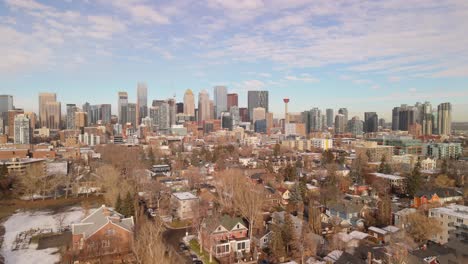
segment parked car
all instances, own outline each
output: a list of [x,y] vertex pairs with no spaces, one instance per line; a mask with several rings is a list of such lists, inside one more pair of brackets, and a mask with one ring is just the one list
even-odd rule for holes
[[184,243],[180,242],[182,243],[179,243],[179,248],[181,251],[185,251],[189,250],[188,246]]
[[199,260],[195,260],[194,262],[193,260],[193,264],[203,264],[203,261]]
[[193,262],[194,262],[198,260],[198,256],[194,254],[191,254],[190,257],[191,257]]

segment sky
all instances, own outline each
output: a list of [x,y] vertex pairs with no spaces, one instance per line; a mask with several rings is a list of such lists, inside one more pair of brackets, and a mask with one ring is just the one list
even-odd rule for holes
[[333,0],[178,0],[166,1],[144,0],[0,0],[0,94],[14,95],[15,106],[27,110],[37,110],[39,92],[56,92],[62,104],[73,103],[80,105],[87,101],[92,104],[112,103],[115,111],[118,91],[128,91],[130,101],[136,101],[136,87],[138,82],[147,82],[149,100],[173,97],[182,100],[184,91],[190,87],[196,94],[205,88],[213,98],[213,85],[227,85],[229,92],[239,93],[240,106],[247,106],[247,90],[268,90],[270,94],[270,109],[278,117],[282,116],[284,109],[282,98],[290,97],[289,111],[298,112],[316,107],[323,109],[347,107],[351,116],[357,115],[363,118],[364,111],[375,111],[390,122],[392,108],[401,104],[429,101],[435,106],[443,102],[453,103],[453,121],[468,121],[468,0]]

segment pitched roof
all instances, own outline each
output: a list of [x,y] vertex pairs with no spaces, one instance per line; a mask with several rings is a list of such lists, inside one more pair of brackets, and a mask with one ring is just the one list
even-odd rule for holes
[[419,197],[425,196],[429,198],[433,198],[431,197],[435,194],[437,194],[438,197],[442,198],[449,197],[462,196],[462,194],[461,194],[454,189],[450,188],[434,188],[436,189],[427,190],[423,190],[416,193],[416,196]]
[[112,208],[103,205],[97,209],[79,223],[77,224],[72,224],[72,234],[83,234],[84,238],[88,238],[109,223],[111,223],[130,232],[133,232],[134,222],[132,217],[126,218]]

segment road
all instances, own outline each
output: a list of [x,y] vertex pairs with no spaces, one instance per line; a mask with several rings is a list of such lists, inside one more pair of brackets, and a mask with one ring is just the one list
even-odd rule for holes
[[180,264],[181,263],[191,264],[192,262],[191,258],[189,257],[187,253],[181,252],[179,248],[179,243],[183,240],[181,239],[185,236],[186,230],[187,229],[169,229],[164,232],[163,237],[164,240],[167,244],[170,249],[177,255],[180,260]]

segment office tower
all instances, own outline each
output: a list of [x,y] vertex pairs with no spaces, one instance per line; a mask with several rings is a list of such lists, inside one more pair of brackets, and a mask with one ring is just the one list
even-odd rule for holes
[[46,127],[51,129],[52,127],[50,126],[55,126],[57,122],[60,123],[60,119],[56,120],[54,115],[58,113],[51,113],[54,117],[54,124],[49,123],[51,119],[47,110],[48,109],[56,110],[53,106],[49,107],[46,105],[49,103],[55,103],[56,101],[56,94],[54,93],[40,93],[39,96],[39,122],[41,127]]
[[432,134],[439,134],[439,129],[438,118],[439,114],[437,109],[433,109],[432,114]]
[[209,119],[215,119],[216,115],[214,103],[214,100],[210,100],[209,103],[210,112],[210,116]]
[[180,102],[178,103],[176,103],[176,114],[183,114],[184,112],[184,103]]
[[255,121],[259,120],[263,120],[266,119],[266,113],[265,108],[261,107],[256,107],[258,108],[254,108],[253,111],[252,120],[255,125]]
[[351,120],[348,121],[348,125],[347,123],[349,133],[351,133],[355,138],[356,136],[360,136],[363,134],[363,130],[364,122],[360,120],[358,116],[354,116]]
[[88,118],[89,124],[93,124],[95,125],[100,123],[101,124],[110,124],[112,115],[111,110],[111,105],[109,104],[101,104],[97,105],[91,105],[90,108]]
[[321,111],[317,108],[315,107],[310,110],[309,118],[310,132],[318,132],[322,130]]
[[249,122],[249,113],[248,108],[241,107],[243,108],[239,108],[239,113],[241,121],[242,122]]
[[230,107],[237,106],[238,108],[238,94],[236,93],[231,93],[227,95],[227,107],[229,111],[232,108]]
[[61,129],[61,117],[62,119],[61,110],[61,103],[59,102],[52,102],[48,101],[45,105],[47,121],[46,120],[47,128],[52,129]]
[[8,116],[8,130],[6,130],[7,133],[9,137],[13,138],[14,136],[14,121],[16,116],[24,113],[23,109],[12,109],[14,110],[9,110],[8,113],[7,118]]
[[273,128],[273,120],[274,122],[273,114],[272,112],[268,112],[267,114],[266,112],[266,124],[267,128],[266,129],[266,133],[271,133],[271,129]]
[[399,130],[399,115],[400,107],[394,107],[392,111],[392,130],[395,131]]
[[378,114],[377,116],[376,112],[365,112],[364,121],[364,132],[366,133],[370,133],[377,132],[378,130]]
[[148,106],[147,93],[148,91],[146,83],[138,83],[137,88],[137,112],[136,121],[139,122],[134,125],[136,126],[140,124],[141,124],[141,119],[147,116],[148,112]]
[[8,126],[8,111],[12,110],[14,109],[13,102],[13,96],[9,95],[0,95],[0,118],[4,119],[3,120],[3,125],[4,127]]
[[326,109],[326,126],[329,128],[333,127],[334,111],[333,109]]
[[382,128],[382,129],[386,129],[386,120],[384,118],[380,118],[378,121],[378,126]]
[[4,135],[5,133],[5,129],[4,120],[0,115],[0,135]]
[[433,121],[432,110],[433,112],[432,106],[429,102],[425,102],[422,107],[422,134],[425,135],[431,135],[433,134],[432,127],[433,129],[432,119]]
[[20,114],[15,116],[14,121],[14,126],[13,124],[14,130],[14,143],[17,144],[30,144],[31,131],[29,119],[23,114]]
[[341,114],[337,114],[335,118],[335,134],[341,134],[345,133],[345,127],[346,121],[345,123],[346,118],[345,115]]
[[309,134],[311,132],[310,129],[311,128],[310,121],[310,111],[305,111],[301,113],[302,123],[304,123],[306,132],[304,133]]
[[239,124],[241,120],[239,108],[238,106],[231,106],[229,111],[231,115],[233,126],[233,127],[237,127]]
[[423,118],[423,104],[419,103],[421,102],[416,102],[415,107],[414,105],[415,117],[415,123],[417,123],[422,124]]
[[172,99],[168,99],[167,102],[169,106],[169,122],[170,126],[171,126],[175,125],[176,121],[176,103],[175,99],[171,98]]
[[79,108],[74,104],[67,104],[66,107],[67,114],[66,117],[66,129],[76,129],[76,112],[80,111],[79,110]]
[[128,103],[127,108],[127,124],[129,123],[134,127],[138,126],[137,125],[136,122],[137,122],[136,118],[137,114],[137,104],[133,103]]
[[230,112],[222,112],[221,115],[221,124],[223,129],[228,129],[226,130],[232,131],[233,125],[233,120],[231,115]]
[[74,124],[75,129],[82,129],[87,126],[87,114],[86,112],[78,111],[79,112],[75,112],[75,126]]
[[411,125],[415,124],[416,122],[416,111],[415,107],[404,105],[403,104],[400,108],[399,113],[399,118],[398,122],[399,126],[399,130],[404,131],[408,131]]
[[451,133],[451,124],[452,120],[451,115],[452,108],[451,104],[447,102],[448,103],[443,103],[438,105],[438,129],[439,135],[450,135]]
[[119,92],[118,95],[118,113],[119,123],[123,125],[125,125],[127,122],[127,114],[128,100],[128,96],[127,92]]
[[185,92],[184,97],[184,114],[188,116],[195,116],[195,100],[194,95],[191,89],[187,89]]
[[345,123],[347,123],[348,119],[348,112],[347,108],[340,108],[338,112],[338,114],[340,114],[344,115]]
[[260,107],[265,109],[265,112],[269,112],[269,106],[268,91],[248,91],[248,103],[249,119],[252,120],[253,114],[253,109],[256,108]]
[[227,88],[224,86],[215,86],[214,89],[214,106],[215,114],[214,119],[218,119],[221,117],[221,113],[227,111]]
[[256,120],[254,123],[254,131],[257,133],[267,133],[267,121],[264,119],[260,120]]
[[198,119],[199,123],[204,122],[202,121],[210,120],[211,117],[210,101],[208,92],[206,90],[202,90],[199,94],[198,105]]
[[170,126],[170,106],[168,102],[166,101],[159,101],[156,105],[150,108],[150,117],[152,120],[153,125],[155,130],[158,131],[162,132],[166,132],[169,130]]
[[289,98],[284,98],[283,101],[285,105],[285,124],[288,124],[289,123],[288,108]]

